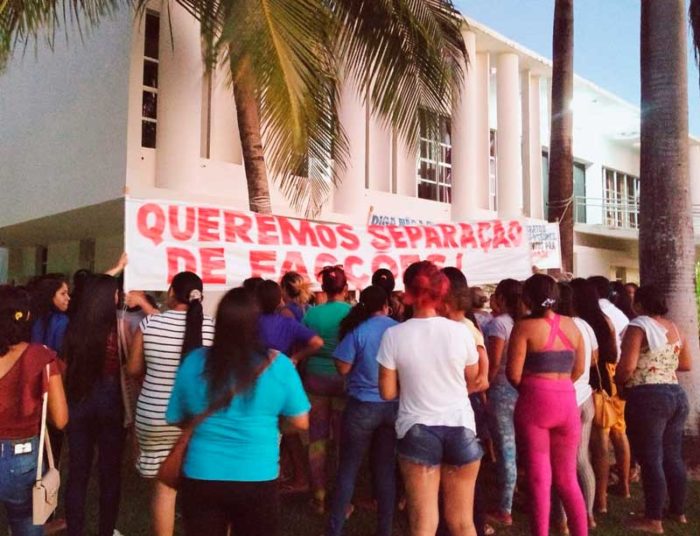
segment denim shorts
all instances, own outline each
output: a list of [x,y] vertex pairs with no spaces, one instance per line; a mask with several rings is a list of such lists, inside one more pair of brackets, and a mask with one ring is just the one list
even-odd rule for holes
[[398,441],[398,453],[400,458],[420,465],[431,466],[445,465],[460,466],[467,465],[480,459],[483,455],[483,450],[479,441],[473,431],[464,427],[438,426],[432,426],[420,424],[415,424],[409,430],[404,437]]

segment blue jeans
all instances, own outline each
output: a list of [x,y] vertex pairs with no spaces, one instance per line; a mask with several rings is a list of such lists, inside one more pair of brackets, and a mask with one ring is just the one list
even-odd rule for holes
[[641,474],[645,500],[645,516],[649,519],[661,521],[667,492],[670,500],[669,512],[674,515],[683,515],[686,495],[686,469],[682,456],[683,429],[689,413],[689,404],[686,394],[679,385],[668,384],[636,386],[625,391],[627,402],[625,411],[628,439],[641,467]]
[[69,536],[82,536],[85,532],[84,525],[87,491],[95,449],[99,452],[97,465],[99,476],[99,536],[112,536],[114,531],[118,514],[121,488],[121,476],[122,458],[126,431],[123,425],[123,407],[119,378],[110,378],[99,380],[85,399],[69,405],[70,419],[67,431],[69,450],[69,469],[65,500],[66,504],[66,518]]
[[352,499],[356,478],[366,452],[371,448],[370,457],[372,465],[374,488],[378,506],[378,524],[376,534],[380,536],[390,536],[392,532],[396,493],[396,435],[394,427],[398,408],[398,402],[364,402],[349,397],[342,419],[340,450],[340,460],[328,526],[326,532],[327,536],[339,536],[342,532],[347,508]]
[[512,504],[517,478],[515,427],[514,422],[514,411],[518,396],[518,392],[506,381],[500,378],[489,389],[489,418],[492,434],[497,452],[497,462],[496,462],[500,496],[499,501],[499,511],[510,514],[512,510]]
[[[34,526],[32,522],[32,490],[36,477],[38,445],[38,436],[24,441],[6,440],[0,440],[0,503],[4,505],[7,513],[7,517],[13,536],[43,536],[43,526]],[[31,452],[23,454],[14,454],[14,447],[15,443],[25,443],[30,441],[32,445]]]

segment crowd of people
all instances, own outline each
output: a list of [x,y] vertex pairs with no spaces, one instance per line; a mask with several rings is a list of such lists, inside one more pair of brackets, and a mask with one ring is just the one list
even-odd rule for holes
[[[320,292],[304,276],[290,271],[277,282],[254,277],[223,295],[213,318],[203,312],[203,281],[193,272],[180,272],[173,279],[162,309],[146,292],[121,292],[118,276],[126,263],[124,259],[107,274],[76,273],[71,284],[61,276],[45,276],[23,286],[0,286],[0,496],[13,536],[37,535],[66,526],[69,536],[85,535],[86,498],[94,456],[99,480],[99,536],[113,536],[119,511],[122,465],[132,459],[140,476],[152,482],[151,532],[157,536],[173,536],[178,495],[186,535],[280,535],[279,504],[284,493],[309,493],[311,510],[326,517],[325,536],[339,536],[357,504],[364,502],[376,509],[376,535],[391,536],[396,510],[406,508],[411,535],[483,536],[511,524],[516,489],[524,496],[532,535],[546,536],[552,526],[576,536],[587,535],[607,509],[609,488],[626,497],[640,467],[646,510],[631,519],[629,528],[661,534],[663,517],[685,524],[686,471],[680,445],[690,406],[675,373],[691,369],[686,337],[668,318],[663,294],[654,286],[624,285],[599,277],[561,281],[540,273],[523,282],[505,278],[492,293],[469,285],[462,271],[422,261],[407,267],[400,292],[390,270],[377,270],[369,287],[350,291],[342,266],[328,266],[319,273]],[[56,459],[67,458],[64,519],[53,519],[44,527],[32,523],[32,489],[36,480],[43,395],[48,392],[48,434]],[[189,439],[177,487],[162,477],[162,467],[183,437],[183,429]],[[372,498],[360,498],[354,489],[364,468],[372,485]],[[483,488],[491,480],[498,490],[491,505]],[[616,464],[609,467],[611,443]]]

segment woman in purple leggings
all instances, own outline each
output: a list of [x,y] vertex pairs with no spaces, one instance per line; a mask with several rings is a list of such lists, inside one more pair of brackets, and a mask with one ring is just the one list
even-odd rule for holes
[[580,333],[572,319],[554,314],[553,309],[557,301],[558,291],[556,281],[549,276],[538,274],[528,279],[523,286],[524,303],[530,311],[530,316],[516,323],[509,342],[507,370],[507,377],[519,393],[514,416],[517,442],[523,453],[530,495],[531,535],[548,536],[551,504],[551,486],[554,485],[566,512],[572,536],[584,536],[588,534],[587,513],[582,493],[577,480],[576,464],[577,450],[581,434],[581,427],[573,383],[584,371],[584,346]]

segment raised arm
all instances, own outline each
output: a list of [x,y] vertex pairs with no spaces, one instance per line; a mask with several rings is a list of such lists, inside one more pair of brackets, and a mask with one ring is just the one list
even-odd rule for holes
[[118,275],[123,271],[126,266],[128,262],[128,258],[127,253],[123,252],[120,257],[116,265],[111,268],[104,273],[114,277]]

